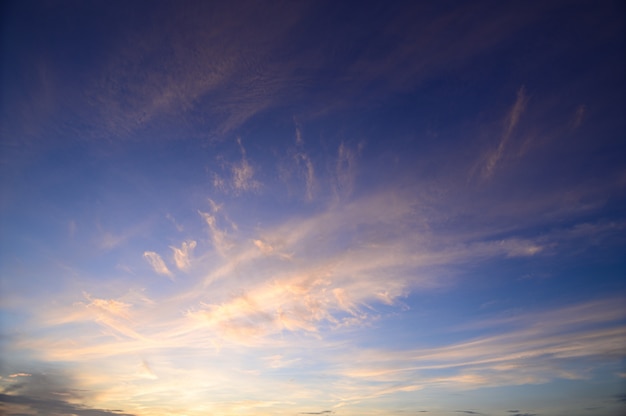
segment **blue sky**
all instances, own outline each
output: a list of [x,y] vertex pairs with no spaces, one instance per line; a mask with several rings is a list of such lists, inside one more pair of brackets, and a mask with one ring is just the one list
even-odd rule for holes
[[624,6],[622,2],[497,2],[378,2],[15,1],[2,3],[2,89],[0,172],[0,409],[7,415],[151,416],[248,415],[403,415],[616,416],[626,412],[626,287],[625,283],[626,173],[624,134]]

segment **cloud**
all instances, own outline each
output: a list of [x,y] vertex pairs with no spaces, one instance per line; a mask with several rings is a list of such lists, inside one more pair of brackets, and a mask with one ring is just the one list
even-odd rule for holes
[[241,155],[241,160],[234,162],[223,162],[227,170],[226,176],[230,176],[230,178],[214,173],[213,178],[213,185],[215,188],[225,192],[231,192],[236,195],[250,191],[258,191],[261,187],[261,183],[255,179],[255,169],[248,160],[246,155],[246,151],[240,138],[237,138],[237,142]]
[[528,102],[525,87],[523,86],[518,89],[516,101],[510,110],[504,122],[504,130],[501,136],[497,148],[487,155],[483,168],[483,176],[487,178],[491,177],[494,173],[497,166],[500,162],[504,155],[508,144],[515,128],[518,124]]
[[[616,232],[618,228],[598,225],[554,231],[523,239],[515,237],[491,239],[490,234],[452,235],[434,232],[411,222],[411,218],[421,217],[420,207],[413,198],[389,190],[330,208],[307,218],[289,219],[266,229],[258,228],[252,238],[235,230],[230,233],[218,226],[218,215],[200,212],[206,223],[216,251],[223,259],[218,263],[212,263],[201,288],[193,288],[185,297],[192,303],[188,315],[195,322],[222,334],[231,341],[246,344],[262,340],[284,330],[315,333],[326,326],[364,325],[377,318],[376,309],[381,305],[401,307],[403,297],[408,294],[453,284],[441,270],[449,270],[457,265],[477,265],[496,259],[554,255],[563,242],[572,241],[574,229],[584,239],[607,232]],[[211,299],[198,302],[201,293],[208,290],[213,294]],[[241,288],[241,279],[245,279],[245,290]],[[223,208],[216,210],[223,216]]]
[[430,348],[402,351],[370,350],[353,357],[337,357],[338,362],[345,360],[355,364],[344,367],[344,375],[353,379],[355,387],[369,381],[388,384],[405,383],[418,377],[425,386],[444,386],[457,390],[493,386],[546,383],[555,379],[583,379],[589,377],[588,370],[582,363],[594,363],[600,360],[606,363],[618,361],[623,353],[623,345],[619,339],[626,334],[626,328],[623,324],[624,310],[614,311],[623,299],[607,299],[601,301],[581,304],[541,313],[519,316],[515,322],[510,321],[492,335],[483,336],[448,345],[440,345]]
[[87,390],[74,388],[78,381],[66,373],[53,370],[44,373],[34,373],[18,382],[11,380],[9,384],[3,383],[0,393],[0,406],[3,415],[42,414],[53,416],[63,416],[69,414],[80,416],[134,416],[119,410],[110,410],[94,408],[82,405],[78,403],[92,400],[94,395]]
[[134,416],[133,414],[125,413],[120,410],[111,410],[92,408],[85,406],[58,399],[48,399],[19,395],[12,395],[0,393],[0,402],[5,404],[2,409],[5,416],[18,416],[23,414],[34,414],[32,412],[37,412],[35,414],[44,414],[50,416],[64,416],[69,414],[79,416]]
[[278,354],[268,357],[263,358],[267,361],[269,367],[274,369],[281,368],[289,367],[296,363],[300,362],[301,360],[300,358],[286,359],[282,354]]
[[246,151],[242,143],[241,138],[237,138],[237,143],[240,149],[241,155],[241,161],[233,164],[231,168],[232,172],[232,185],[235,191],[239,192],[252,190],[256,190],[260,188],[260,183],[254,179],[254,169],[247,160]]
[[301,151],[297,153],[296,152],[295,157],[296,163],[300,166],[305,180],[305,200],[312,201],[314,196],[315,191],[317,184],[315,173],[315,169],[313,163],[308,154],[303,151]]
[[24,377],[29,377],[32,375],[28,373],[15,373],[10,375],[9,374],[9,378]]
[[216,216],[210,214],[202,211],[198,211],[198,212],[205,222],[209,228],[209,232],[213,245],[215,249],[220,255],[224,255],[227,251],[233,247],[233,245],[229,239],[227,234],[225,230],[218,228]]
[[177,231],[181,232],[184,231],[184,227],[176,221],[176,219],[169,213],[167,213],[166,216],[167,219],[170,220],[175,227]]
[[164,275],[168,277],[173,280],[173,275],[168,268],[163,260],[160,255],[155,252],[150,251],[146,251],[143,255],[148,262],[156,273]]
[[401,393],[417,391],[423,389],[423,385],[418,385],[411,383],[401,384],[397,383],[393,385],[360,385],[357,389],[349,388],[344,392],[337,392],[332,395],[338,401],[333,408],[339,408],[351,404],[355,404],[380,397]]
[[113,299],[105,299],[97,298],[85,293],[84,295],[89,301],[89,303],[79,303],[75,305],[81,309],[72,316],[67,317],[67,322],[91,320],[112,330],[117,334],[133,339],[143,340],[145,338],[133,329],[133,324],[131,320],[131,305],[127,303]]
[[356,176],[356,168],[357,154],[355,150],[350,148],[343,141],[339,146],[337,154],[335,177],[335,192],[338,197],[343,198],[347,198],[352,194]]
[[242,161],[232,166],[232,184],[234,189],[238,192],[243,191],[254,190],[258,189],[260,185],[259,182],[253,179],[254,175],[254,170],[247,160],[242,160]]
[[262,253],[267,255],[273,253],[274,249],[271,245],[261,240],[256,239],[258,240],[253,240],[254,245],[259,248],[259,249]]
[[[246,1],[242,11],[226,6],[208,6],[202,3],[195,3],[183,9],[166,5],[150,10],[143,19],[130,27],[123,25],[118,28],[120,38],[112,37],[108,48],[103,51],[104,62],[97,68],[92,68],[88,85],[82,86],[96,114],[86,117],[96,134],[107,133],[123,138],[143,129],[152,129],[157,134],[163,125],[176,125],[191,136],[221,140],[259,112],[270,107],[293,91],[294,82],[292,72],[296,62],[268,59],[285,41],[293,25],[303,17],[309,7],[295,4],[281,7],[263,6]],[[151,24],[141,24],[153,20],[165,22],[156,30]],[[191,122],[204,128],[202,133],[190,126]],[[258,15],[267,15],[262,22],[258,20]],[[165,46],[162,41],[164,36],[169,40]]]
[[174,253],[174,260],[177,267],[181,270],[186,270],[190,267],[191,257],[193,251],[196,246],[196,241],[190,240],[192,241],[183,242],[180,249],[172,246],[170,246]]
[[298,146],[300,147],[304,145],[304,141],[302,137],[301,128],[301,127],[294,119],[295,125],[295,138],[296,146]]
[[296,151],[294,155],[294,158],[305,178],[305,199],[308,201],[312,201],[317,183],[315,175],[315,167],[310,157],[304,150],[304,142],[301,131],[301,126],[296,122],[295,132],[295,136]]
[[305,165],[306,169],[306,199],[310,201],[313,199],[314,191],[316,185],[315,172],[314,166],[310,158],[305,154],[301,154],[301,157]]

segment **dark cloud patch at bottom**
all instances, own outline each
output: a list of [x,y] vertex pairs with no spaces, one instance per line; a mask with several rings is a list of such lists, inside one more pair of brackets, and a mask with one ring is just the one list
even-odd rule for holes
[[[116,410],[96,409],[74,404],[60,400],[52,399],[41,399],[20,395],[11,395],[0,393],[0,403],[10,404],[6,408],[3,404],[3,413],[7,416],[20,416],[24,413],[12,413],[11,408],[12,404],[17,405],[26,406],[30,409],[50,416],[63,416],[69,414],[80,416],[136,416],[128,413],[121,413],[121,411]],[[23,411],[22,407],[20,410]]]

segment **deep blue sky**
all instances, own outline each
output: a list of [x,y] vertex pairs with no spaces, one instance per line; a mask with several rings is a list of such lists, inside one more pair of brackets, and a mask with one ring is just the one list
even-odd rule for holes
[[617,416],[626,412],[626,270],[625,55],[624,2],[558,1],[327,2],[323,1],[9,1],[2,4],[0,187],[0,410],[6,414],[85,415],[402,415]]

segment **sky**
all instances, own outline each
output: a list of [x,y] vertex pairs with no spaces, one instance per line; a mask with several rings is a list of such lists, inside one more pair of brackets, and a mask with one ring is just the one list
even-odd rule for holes
[[236,416],[418,416],[616,416],[626,414],[626,250],[625,3],[621,1],[217,1],[26,0],[2,2],[0,142],[0,413],[7,416]]

